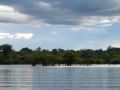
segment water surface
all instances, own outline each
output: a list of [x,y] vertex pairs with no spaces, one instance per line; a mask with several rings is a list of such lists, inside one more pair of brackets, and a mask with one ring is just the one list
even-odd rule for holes
[[29,65],[1,65],[0,68],[0,90],[120,90],[120,67],[45,67],[39,66],[33,67]]

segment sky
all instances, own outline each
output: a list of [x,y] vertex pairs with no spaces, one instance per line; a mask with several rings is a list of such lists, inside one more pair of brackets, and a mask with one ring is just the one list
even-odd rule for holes
[[5,44],[11,44],[15,50],[19,50],[24,47],[28,47],[34,50],[38,47],[49,49],[57,48],[70,49],[78,50],[87,48],[88,49],[101,49],[99,48],[105,49],[109,46],[118,47],[120,47],[120,0],[0,0],[0,45]]

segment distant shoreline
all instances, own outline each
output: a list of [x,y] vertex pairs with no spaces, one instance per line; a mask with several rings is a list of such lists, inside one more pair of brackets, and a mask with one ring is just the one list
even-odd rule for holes
[[39,65],[48,66],[62,66],[60,65],[67,66],[82,66],[94,66],[92,65],[96,66],[97,65],[101,66],[105,64],[108,64],[109,67],[109,64],[114,65],[120,64],[120,48],[112,47],[108,47],[107,50],[98,49],[100,50],[85,49],[77,50],[78,51],[73,50],[55,49],[50,50],[44,49],[42,49],[39,47],[35,50],[30,49],[26,47],[27,48],[23,48],[19,51],[14,51],[16,50],[12,49],[12,45],[6,44],[2,44],[4,45],[0,45],[0,64],[10,65],[17,64],[15,65],[22,64],[31,64],[33,66]]
[[[63,65],[55,66],[45,66],[48,67],[120,67],[120,64],[115,64],[117,65],[112,64],[108,65],[110,64],[93,64],[89,65],[75,65],[67,66]],[[38,66],[39,66],[39,65],[35,65]],[[41,66],[42,65],[40,65],[40,66]],[[44,67],[44,66],[43,65],[43,67]]]
[[98,64],[84,65],[73,65],[69,66],[65,65],[59,65],[51,66],[53,65],[44,66],[37,64],[39,65],[33,66],[30,64],[1,64],[0,66],[26,66],[39,67],[62,67],[60,68],[65,67],[120,67],[120,64],[109,64],[111,65],[107,64]]

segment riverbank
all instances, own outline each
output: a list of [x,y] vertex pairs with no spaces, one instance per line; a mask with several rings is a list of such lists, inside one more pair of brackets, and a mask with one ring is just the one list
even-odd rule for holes
[[30,66],[35,67],[120,67],[120,64],[109,64],[111,65],[107,64],[98,64],[84,65],[73,65],[69,66],[65,65],[53,65],[55,66],[50,65],[46,66],[40,65],[33,66],[29,64],[19,64],[15,65],[17,64],[6,65],[2,64],[4,65],[0,65],[1,66],[19,66],[19,67],[24,66],[28,66],[32,67]]
[[37,65],[34,67],[38,66],[37,67],[41,66],[39,67],[120,67],[120,64],[115,65],[111,64],[110,65],[108,64],[98,64],[100,65],[96,64],[91,64],[93,65],[70,65],[72,66],[61,65],[57,66],[59,65],[51,66],[47,66]]

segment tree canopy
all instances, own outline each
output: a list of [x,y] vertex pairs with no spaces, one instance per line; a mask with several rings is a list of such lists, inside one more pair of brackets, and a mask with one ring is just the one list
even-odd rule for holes
[[68,50],[60,49],[55,49],[51,50],[51,51],[46,49],[42,49],[41,47],[36,48],[36,50],[33,50],[26,47],[21,49],[20,51],[16,51],[12,49],[12,45],[6,44],[2,45],[0,45],[0,64],[30,64],[34,65],[39,64],[46,66],[47,65],[58,65],[62,64],[66,65],[79,64],[83,65],[98,64],[120,64],[120,48],[115,47],[111,47],[111,46],[106,49],[108,50],[101,50],[103,49],[95,50],[89,49],[73,50]]

